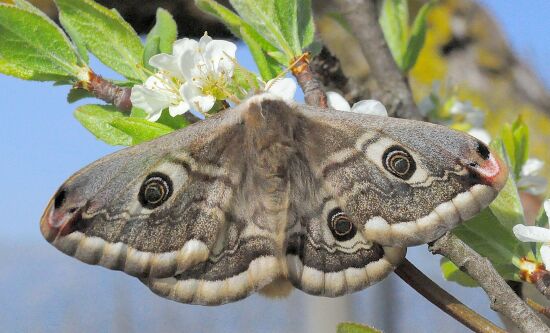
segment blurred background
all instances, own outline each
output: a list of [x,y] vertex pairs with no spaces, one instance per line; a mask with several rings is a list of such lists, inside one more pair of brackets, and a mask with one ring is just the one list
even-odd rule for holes
[[[67,87],[53,87],[47,83],[26,82],[0,75],[0,114],[2,121],[0,128],[0,172],[2,185],[0,192],[0,332],[334,332],[338,322],[347,321],[366,323],[388,332],[464,332],[468,330],[424,299],[393,274],[381,283],[355,294],[333,299],[309,296],[297,290],[287,299],[271,300],[255,295],[236,303],[215,307],[194,306],[175,303],[154,295],[135,278],[99,267],[86,265],[61,253],[47,243],[40,234],[38,224],[42,211],[50,197],[64,180],[83,166],[117,149],[97,140],[72,117],[75,106],[66,102]],[[550,83],[550,27],[550,4],[547,0],[517,1],[483,0],[479,1],[443,0],[430,14],[427,41],[411,77],[415,98],[420,101],[429,94],[435,81],[453,88],[454,92],[486,113],[488,130],[495,136],[504,122],[512,122],[519,113],[523,114],[532,131],[531,155],[550,163],[550,97],[547,88]],[[172,11],[178,21],[180,36],[200,36],[206,29],[214,38],[231,37],[223,27],[199,13],[191,1],[97,1],[117,9],[142,34],[152,27],[156,8],[161,6]],[[493,321],[500,323],[498,316],[490,309],[486,295],[480,288],[465,288],[442,280],[439,268],[439,258],[428,253],[425,245],[409,249],[407,257],[434,280],[465,303]],[[340,49],[354,49],[353,40],[343,36],[320,1],[315,2],[319,32],[327,45],[336,55]],[[369,81],[369,70],[363,59],[355,55],[344,61],[344,71],[355,80]],[[240,44],[237,60],[252,70],[254,65],[244,45]],[[91,68],[109,78],[118,77],[93,59]],[[50,1],[34,1],[49,14],[55,17],[55,10]],[[418,7],[421,1],[412,1],[411,8]]]

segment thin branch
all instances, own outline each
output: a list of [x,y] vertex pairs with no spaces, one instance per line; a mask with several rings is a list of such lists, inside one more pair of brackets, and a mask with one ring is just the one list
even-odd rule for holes
[[540,304],[529,298],[527,298],[526,301],[527,304],[536,311],[544,315],[548,318],[550,319],[550,309],[549,307],[545,307]]
[[538,291],[548,299],[550,299],[550,273],[546,270],[542,269],[538,269],[529,276],[530,281],[532,282]]
[[301,88],[304,93],[304,97],[306,104],[326,108],[328,105],[327,97],[320,81],[318,80],[310,66],[310,58],[309,54],[305,53],[293,62],[291,66],[291,70]]
[[414,289],[429,301],[473,331],[480,333],[504,333],[506,332],[487,319],[483,317],[462,303],[439,286],[430,279],[419,270],[409,261],[406,258],[403,263],[395,269],[396,274]]
[[380,88],[380,96],[372,96],[378,98],[387,107],[389,116],[420,120],[423,118],[418,109],[414,101],[407,79],[402,73],[395,62],[388,46],[385,40],[382,30],[378,22],[377,11],[375,0],[333,0],[346,19],[359,42],[364,55]]
[[443,255],[453,262],[456,266],[470,275],[485,291],[489,297],[492,309],[499,312],[508,318],[523,332],[529,333],[534,332],[540,333],[545,332],[550,332],[550,328],[535,314],[531,308],[516,295],[510,287],[498,273],[487,258],[481,256],[458,238],[449,232],[430,245],[430,251],[435,254],[439,254]]
[[77,83],[75,87],[87,90],[96,97],[104,101],[113,105],[123,112],[129,113],[132,107],[132,103],[130,98],[131,94],[131,88],[118,86],[91,71],[88,74],[90,79],[86,82],[82,81]]

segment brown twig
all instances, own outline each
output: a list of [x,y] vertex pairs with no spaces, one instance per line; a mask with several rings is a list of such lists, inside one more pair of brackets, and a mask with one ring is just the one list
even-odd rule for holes
[[526,301],[527,304],[536,311],[544,315],[548,318],[550,319],[550,309],[549,307],[545,307],[529,298],[527,298]]
[[535,332],[539,333],[546,332],[550,332],[550,330],[538,316],[533,311],[529,306],[519,298],[502,278],[494,268],[488,259],[481,256],[458,238],[449,232],[430,245],[430,251],[435,254],[439,254],[443,255],[453,262],[456,266],[468,273],[485,291],[489,297],[492,309],[499,312],[508,318],[523,332]]
[[506,332],[465,305],[453,296],[448,293],[419,270],[409,261],[406,258],[401,265],[396,268],[395,273],[410,286],[432,303],[461,323],[473,331],[480,333],[504,333]]
[[529,282],[533,283],[537,290],[548,299],[550,299],[550,272],[544,269],[538,269],[531,273],[529,277]]
[[306,104],[326,108],[328,105],[327,97],[320,81],[315,76],[309,64],[310,58],[310,54],[306,53],[294,60],[290,68],[298,83],[304,93],[304,97]]
[[126,113],[129,113],[132,107],[132,103],[130,99],[131,93],[131,88],[118,86],[91,71],[88,73],[89,79],[87,82],[81,81],[74,85],[78,88],[84,89],[92,93],[96,97],[108,103],[112,104],[120,110]]
[[359,42],[364,55],[380,88],[380,96],[374,95],[373,97],[379,99],[387,107],[389,116],[420,120],[423,118],[418,109],[415,103],[407,80],[398,67],[385,40],[382,30],[378,22],[377,11],[375,0],[333,0],[346,19]]

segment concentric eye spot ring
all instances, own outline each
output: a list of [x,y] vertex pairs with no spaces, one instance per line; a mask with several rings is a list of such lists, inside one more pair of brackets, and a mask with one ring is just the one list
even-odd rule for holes
[[406,180],[410,179],[416,170],[416,164],[413,158],[409,152],[400,146],[395,145],[390,147],[384,152],[382,160],[384,168],[393,175],[401,179]]
[[357,231],[355,226],[343,211],[339,208],[336,208],[329,212],[328,217],[328,221],[329,228],[334,237],[338,241],[345,241],[353,238]]
[[162,173],[158,172],[154,172],[147,176],[147,177],[142,184],[138,195],[138,199],[142,206],[149,209],[153,209],[163,204],[171,195],[173,191],[173,185],[171,179],[166,175]]

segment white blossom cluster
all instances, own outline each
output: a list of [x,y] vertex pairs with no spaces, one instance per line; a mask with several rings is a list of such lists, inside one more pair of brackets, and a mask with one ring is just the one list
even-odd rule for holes
[[[231,87],[233,82],[236,63],[235,55],[237,48],[236,44],[223,40],[214,40],[206,34],[198,41],[187,38],[179,39],[174,43],[172,54],[161,53],[150,58],[149,64],[158,70],[141,85],[136,85],[132,88],[131,99],[133,105],[144,110],[147,114],[147,119],[151,121],[157,121],[160,117],[163,110],[167,109],[172,117],[190,112],[200,119],[204,119],[206,113],[213,108],[217,100],[226,100],[232,96]],[[379,102],[374,100],[366,100],[355,103],[352,108],[342,96],[330,91],[327,95],[330,106],[339,110],[387,116],[386,108]],[[264,91],[288,100],[293,100],[298,86],[292,78],[278,78],[265,82],[258,79],[258,86]]]

